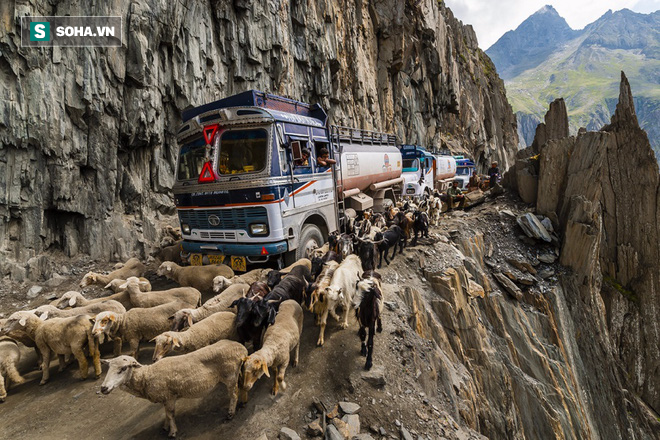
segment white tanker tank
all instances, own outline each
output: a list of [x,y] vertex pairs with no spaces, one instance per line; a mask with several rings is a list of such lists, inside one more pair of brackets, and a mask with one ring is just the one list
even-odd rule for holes
[[340,169],[338,173],[338,181],[342,182],[341,191],[348,207],[361,211],[372,207],[377,211],[383,208],[384,199],[394,199],[393,186],[402,182],[402,155],[396,144],[396,140],[394,136],[371,132],[363,130],[345,129],[351,132],[340,131],[339,141],[334,145],[339,145],[338,153]]
[[454,157],[450,156],[435,156],[435,160],[436,166],[434,180],[437,182],[442,181],[446,179],[453,179],[456,174],[456,161]]

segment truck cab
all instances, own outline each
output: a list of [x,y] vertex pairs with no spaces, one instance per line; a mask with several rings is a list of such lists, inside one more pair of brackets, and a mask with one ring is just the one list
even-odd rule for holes
[[455,181],[459,182],[459,188],[463,190],[467,190],[468,183],[470,178],[472,174],[475,169],[475,165],[473,161],[462,156],[453,156],[456,161],[456,174]]
[[415,145],[403,145],[400,147],[403,163],[403,170],[402,174],[403,180],[402,196],[415,197],[420,197],[426,194],[432,194],[434,187],[434,178],[435,162],[436,158],[423,147]]

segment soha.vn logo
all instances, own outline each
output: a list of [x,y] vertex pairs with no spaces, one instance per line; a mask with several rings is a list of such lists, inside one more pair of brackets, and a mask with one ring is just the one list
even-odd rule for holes
[[30,25],[30,41],[51,41],[50,24],[49,22],[31,22]]

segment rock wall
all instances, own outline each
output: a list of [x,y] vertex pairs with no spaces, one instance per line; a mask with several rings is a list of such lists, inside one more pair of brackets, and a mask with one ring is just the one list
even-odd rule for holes
[[[598,132],[581,132],[575,137],[566,136],[565,130],[548,129],[545,142],[539,142],[540,160],[538,179],[537,212],[552,219],[554,228],[563,234],[560,263],[573,270],[563,278],[563,285],[569,305],[579,331],[589,334],[589,338],[576,338],[586,363],[593,365],[600,363],[608,367],[595,369],[587,381],[587,391],[593,396],[603,393],[603,381],[618,382],[624,391],[620,404],[625,404],[638,396],[657,413],[660,409],[660,254],[660,176],[658,166],[646,134],[638,124],[629,83],[622,72],[620,98],[611,123]],[[605,411],[607,405],[603,402],[601,410]]]
[[[206,1],[158,2],[153,0],[92,2],[11,1],[0,4],[0,208],[1,275],[10,273],[17,279],[42,277],[50,271],[54,257],[89,255],[95,259],[123,259],[134,254],[144,256],[158,237],[160,224],[171,220],[174,212],[170,194],[177,151],[175,139],[181,109],[254,88],[293,97],[308,102],[319,102],[328,110],[333,123],[394,132],[402,141],[447,147],[473,156],[482,167],[496,159],[504,169],[511,163],[517,142],[515,119],[504,95],[504,87],[489,59],[478,49],[475,32],[455,19],[449,9],[434,0],[407,2],[393,0],[353,1],[323,0],[267,1]],[[27,15],[122,15],[124,30],[122,48],[20,48],[20,17]]]

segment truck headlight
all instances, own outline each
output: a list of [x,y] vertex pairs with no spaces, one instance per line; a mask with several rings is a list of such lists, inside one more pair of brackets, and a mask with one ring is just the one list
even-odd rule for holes
[[190,231],[190,226],[187,224],[181,224],[181,230],[183,235],[190,235],[191,229]]
[[250,235],[268,235],[268,227],[266,224],[260,223],[250,224]]

